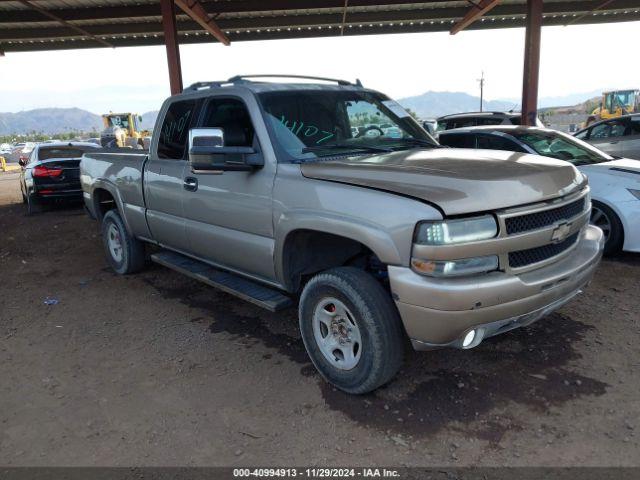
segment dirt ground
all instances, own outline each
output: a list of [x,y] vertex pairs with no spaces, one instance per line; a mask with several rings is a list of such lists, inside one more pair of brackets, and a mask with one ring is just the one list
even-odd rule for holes
[[[451,465],[640,466],[640,255],[626,254],[604,261],[588,291],[556,313],[532,326],[489,340],[471,351],[408,352],[404,368],[392,384],[368,396],[350,397],[325,384],[311,366],[298,335],[296,313],[272,314],[153,264],[140,274],[121,278],[107,268],[95,224],[78,208],[58,208],[28,217],[21,203],[16,174],[0,174],[0,461],[0,465],[168,465],[301,465],[406,466]],[[45,299],[59,301],[46,306]]]

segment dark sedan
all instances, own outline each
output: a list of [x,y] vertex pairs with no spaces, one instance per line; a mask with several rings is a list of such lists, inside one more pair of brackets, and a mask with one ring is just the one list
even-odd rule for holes
[[100,147],[92,143],[80,142],[70,142],[68,143],[45,143],[36,146],[27,159],[21,159],[20,163],[23,168],[20,177],[20,183],[23,200],[28,206],[29,213],[39,210],[43,204],[61,200],[82,200],[82,192],[79,177],[79,165],[83,153]]

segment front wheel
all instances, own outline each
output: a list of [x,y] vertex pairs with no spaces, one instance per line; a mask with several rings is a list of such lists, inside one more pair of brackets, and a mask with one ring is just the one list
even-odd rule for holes
[[124,224],[119,214],[116,210],[110,210],[103,216],[102,227],[102,237],[106,255],[110,265],[116,273],[121,274],[135,273],[143,268],[145,261],[145,251],[143,243],[128,233]]
[[399,316],[388,292],[370,275],[364,271],[353,267],[338,267],[319,274],[309,281],[302,292],[299,309],[300,330],[307,351],[315,367],[326,380],[347,393],[362,394],[372,391],[390,381],[400,368],[403,357],[403,334]]
[[622,223],[616,213],[609,206],[597,201],[593,201],[591,214],[590,223],[602,229],[605,239],[604,254],[609,255],[618,252],[622,247],[624,240],[624,231]]

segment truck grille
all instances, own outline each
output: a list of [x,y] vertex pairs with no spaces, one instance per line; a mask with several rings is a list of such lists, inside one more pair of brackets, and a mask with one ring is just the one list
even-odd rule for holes
[[[558,255],[571,247],[578,239],[579,231],[559,243],[545,245],[529,249],[511,252],[508,254],[509,264],[510,268],[516,268],[523,267],[537,263]],[[584,202],[584,198],[579,201]]]
[[584,211],[585,203],[584,197],[562,206],[539,212],[506,218],[505,221],[506,231],[508,235],[544,228],[554,224],[554,223],[572,218]]

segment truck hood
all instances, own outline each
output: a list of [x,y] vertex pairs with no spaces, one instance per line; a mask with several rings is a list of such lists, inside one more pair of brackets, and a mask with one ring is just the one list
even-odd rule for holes
[[454,215],[494,210],[543,201],[564,195],[578,188],[586,181],[574,166],[566,162],[532,155],[503,151],[438,148],[439,149],[401,151],[379,155],[350,157],[338,160],[324,160],[301,164],[302,175],[309,178],[344,183],[387,191],[420,199],[437,206],[447,215]]

